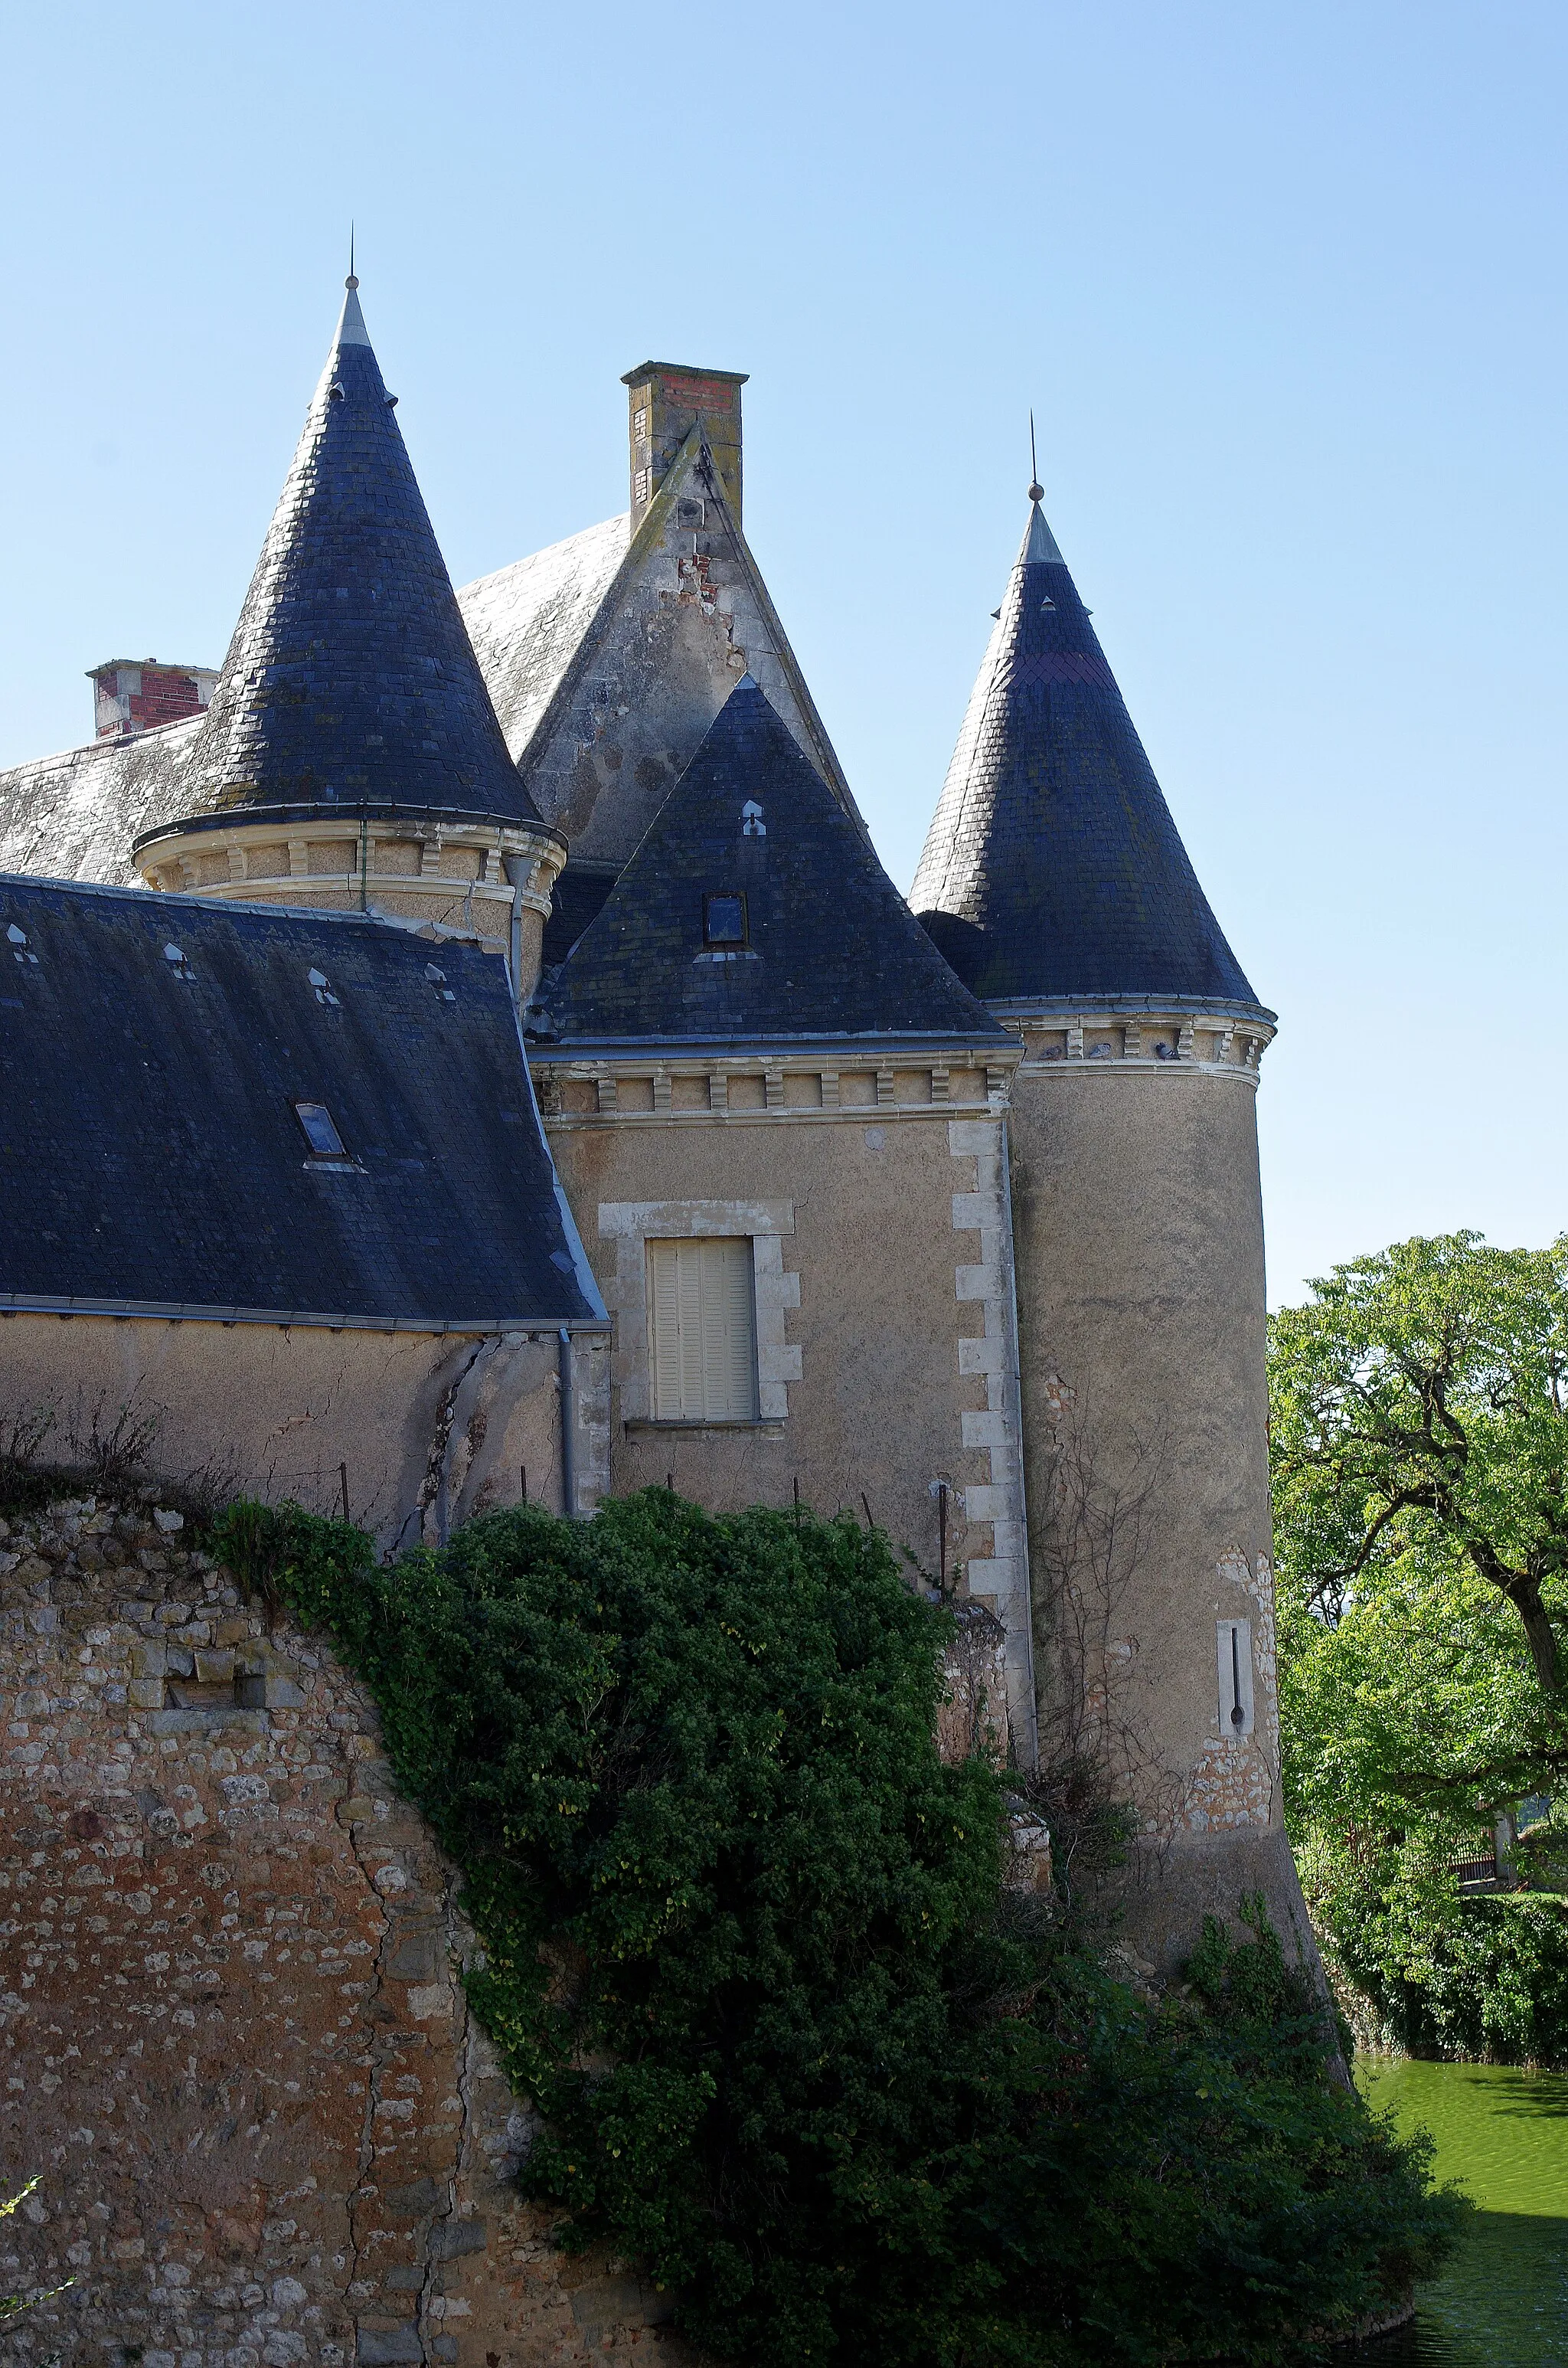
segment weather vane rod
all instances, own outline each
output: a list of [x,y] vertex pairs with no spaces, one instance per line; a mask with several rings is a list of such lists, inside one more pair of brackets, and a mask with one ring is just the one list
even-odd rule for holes
[[1031,406],[1028,414],[1031,460],[1031,470],[1028,497],[1033,503],[1043,500],[1043,487],[1039,483],[1034,417]]

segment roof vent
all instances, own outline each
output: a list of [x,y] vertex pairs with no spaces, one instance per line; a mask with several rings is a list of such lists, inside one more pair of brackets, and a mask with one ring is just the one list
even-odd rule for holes
[[28,950],[28,944],[27,933],[14,923],[8,926],[6,935],[14,950],[14,958],[17,962],[38,964],[38,956]]
[[328,980],[324,973],[313,967],[308,971],[307,979],[313,990],[317,1003],[334,1008],[341,1008],[339,998],[331,991]]
[[164,946],[164,956],[175,976],[187,981],[192,980],[194,975],[187,963],[182,949],[171,941]]
[[763,837],[767,835],[762,806],[755,801],[748,800],[742,808],[743,836]]
[[437,988],[441,999],[449,1003],[456,1003],[455,994],[446,985],[446,974],[440,968],[433,963],[427,963],[426,967],[426,976]]

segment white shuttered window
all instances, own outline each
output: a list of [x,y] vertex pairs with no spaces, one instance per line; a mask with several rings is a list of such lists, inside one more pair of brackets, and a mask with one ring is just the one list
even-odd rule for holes
[[749,1236],[647,1242],[653,1410],[655,1419],[694,1421],[755,1420],[757,1417],[757,1397],[753,1244]]

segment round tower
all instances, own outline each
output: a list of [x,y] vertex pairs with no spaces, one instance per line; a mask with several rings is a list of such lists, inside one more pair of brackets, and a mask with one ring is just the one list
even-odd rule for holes
[[513,764],[464,626],[369,339],[351,273],[339,323],[199,738],[165,792],[170,805],[134,841],[134,859],[147,886],[211,896],[374,910],[385,917],[475,934],[509,954],[518,994],[526,998],[537,975],[541,935],[566,842],[540,818]]
[[1009,1120],[1041,1755],[1093,1757],[1138,1811],[1141,1841],[1126,1905],[1131,1938],[1167,1968],[1194,1943],[1206,1910],[1234,1921],[1244,1896],[1262,1891],[1287,1947],[1313,1948],[1281,1816],[1267,1426],[1264,1245],[1256,1126],[1258,1063],[1276,1024],[1244,976],[1204,896],[1033,485],[1029,518],[926,846],[910,902],[964,982],[1024,1040]]

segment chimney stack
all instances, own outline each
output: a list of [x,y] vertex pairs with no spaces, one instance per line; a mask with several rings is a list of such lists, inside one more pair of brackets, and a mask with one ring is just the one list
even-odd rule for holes
[[700,419],[716,473],[737,526],[742,512],[742,450],[741,389],[749,374],[648,361],[623,376],[629,391],[631,529],[634,534],[689,430]]
[[97,739],[127,738],[201,712],[209,705],[220,670],[208,667],[175,666],[149,660],[142,662],[110,661],[90,670],[87,677],[95,683]]

